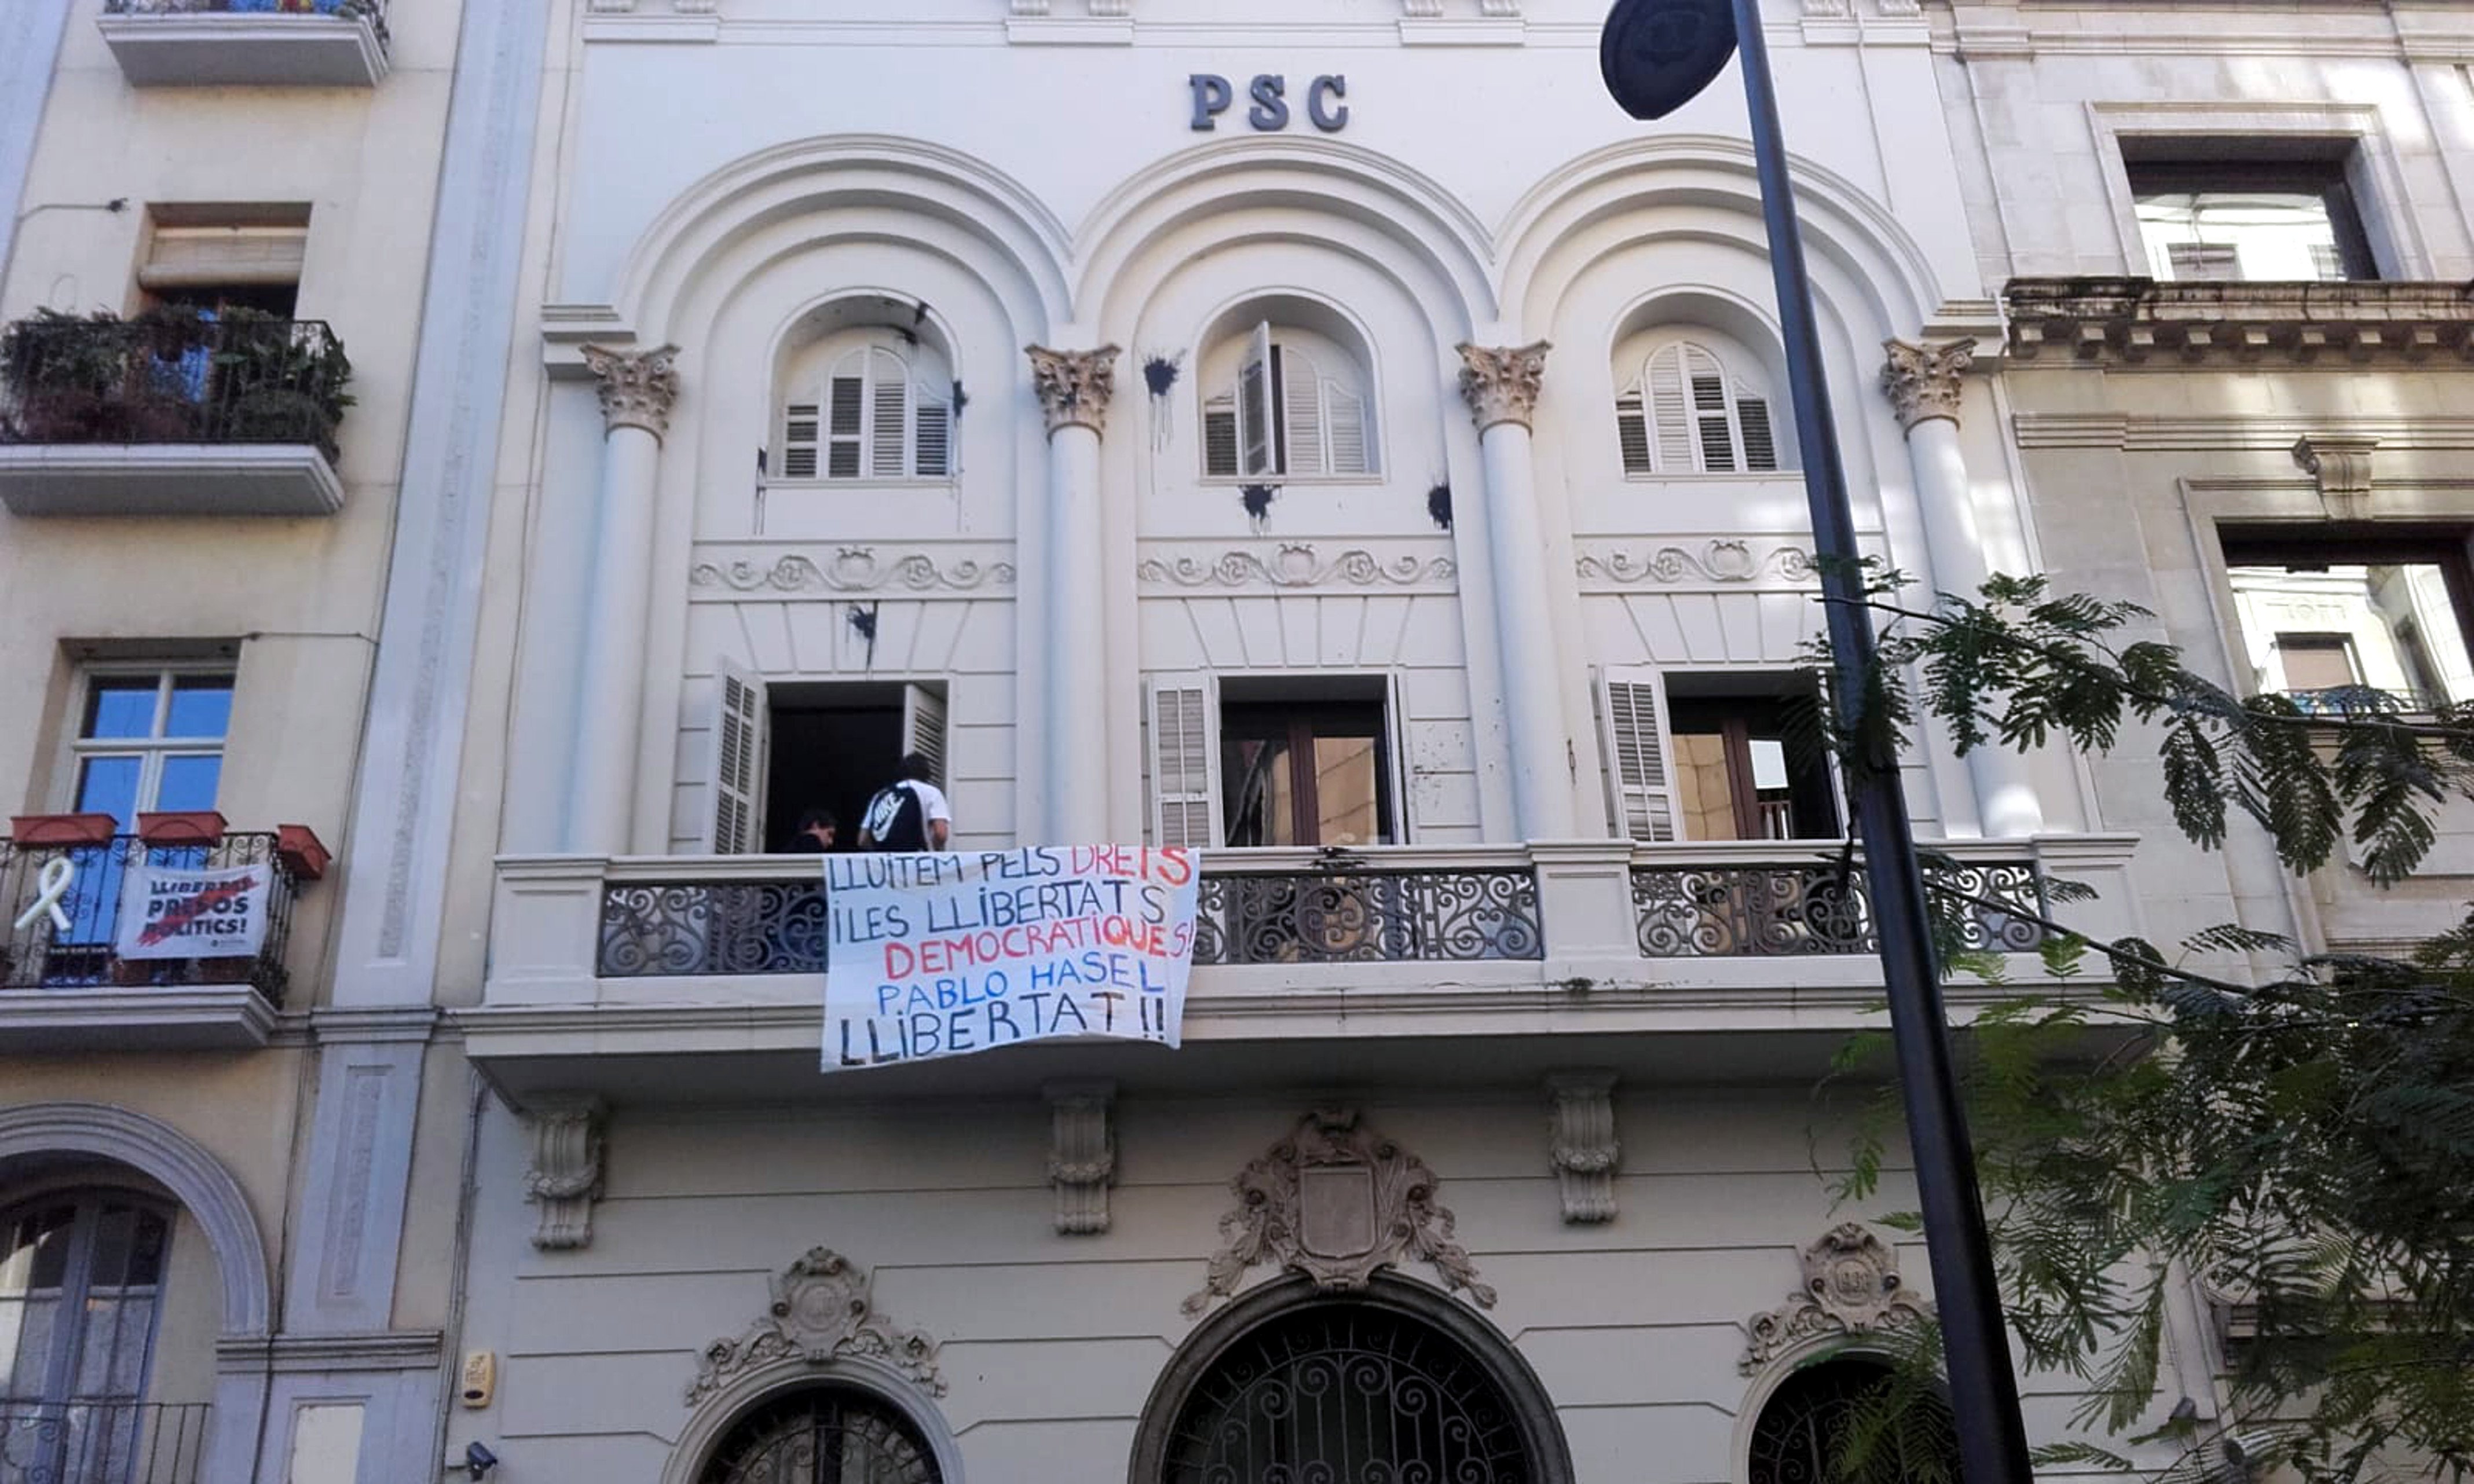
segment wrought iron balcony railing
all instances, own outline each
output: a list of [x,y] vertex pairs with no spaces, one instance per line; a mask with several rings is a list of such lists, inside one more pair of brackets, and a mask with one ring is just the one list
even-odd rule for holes
[[10,325],[0,335],[0,444],[300,444],[316,446],[332,461],[352,369],[341,346],[324,322],[233,316],[218,319],[161,309],[132,320],[48,314]]
[[[1878,949],[1868,888],[1859,864],[1844,871],[1836,864],[1729,862],[1715,864],[1635,865],[1630,876],[1641,955],[1652,959],[1874,954]],[[2039,916],[2045,915],[2043,882],[2033,863],[1986,861],[1927,866],[1928,880],[1948,886],[1969,901],[1945,898],[1936,910],[1966,950],[2031,953],[2043,942],[2044,931],[2036,921],[2003,912],[1979,902],[2010,903]]]
[[204,1484],[209,1403],[172,1404],[110,1400],[63,1402],[0,1401],[0,1482],[36,1484]]
[[[211,843],[152,844],[134,836],[118,836],[97,843],[40,845],[0,839],[0,989],[127,988],[133,990],[207,985],[250,985],[271,1006],[280,1007],[288,980],[285,958],[294,902],[300,882],[275,833],[227,833]],[[125,888],[133,865],[206,870],[263,864],[271,881],[263,943],[254,957],[123,958],[117,948],[122,937]],[[61,928],[49,912],[28,912],[48,897],[68,925]],[[65,888],[54,888],[46,880],[47,866],[55,882],[64,874],[54,863],[65,864]]]
[[369,21],[382,46],[386,40],[386,0],[105,0],[105,14],[151,15],[218,13],[304,14]]

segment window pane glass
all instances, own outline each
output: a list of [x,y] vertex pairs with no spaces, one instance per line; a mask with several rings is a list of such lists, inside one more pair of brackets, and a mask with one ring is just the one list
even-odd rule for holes
[[1676,791],[1683,817],[1685,839],[1698,840],[1734,839],[1739,838],[1734,816],[1725,738],[1717,733],[1690,734],[1678,733],[1671,738],[1677,774]]
[[220,754],[172,755],[165,759],[154,809],[165,811],[206,810],[214,806],[221,763]]
[[230,676],[178,676],[174,681],[164,736],[180,738],[220,738],[228,733],[233,683]]
[[77,812],[109,814],[127,829],[138,805],[137,791],[141,759],[133,756],[103,756],[86,758],[81,763],[75,807]]
[[1380,831],[1377,793],[1377,750],[1372,739],[1349,737],[1318,737],[1314,739],[1319,833],[1314,843],[1325,845],[1358,845],[1377,842]]
[[1294,823],[1295,793],[1294,762],[1286,741],[1228,738],[1224,741],[1225,837],[1230,845],[1265,846],[1298,844]]
[[2445,571],[2438,561],[2339,565],[2243,563],[2237,560],[2228,569],[2248,670],[2236,676],[2239,688],[2305,693],[2352,685],[2389,693],[2418,709],[2474,699],[2474,670]]
[[2160,280],[2232,279],[2250,280],[2314,280],[2344,278],[2335,227],[2324,196],[2315,191],[2264,189],[2218,190],[2200,189],[2139,193],[2136,210],[2152,275]]
[[159,684],[157,676],[98,676],[91,681],[81,737],[87,738],[143,738],[152,735]]

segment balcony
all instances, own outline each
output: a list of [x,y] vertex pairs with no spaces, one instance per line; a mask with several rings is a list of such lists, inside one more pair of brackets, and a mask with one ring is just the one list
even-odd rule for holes
[[385,0],[106,0],[99,30],[133,85],[238,85],[374,86],[388,68]]
[[[145,1049],[253,1047],[265,1044],[288,987],[287,950],[295,899],[306,883],[323,876],[328,853],[305,826],[285,826],[273,833],[230,833],[210,815],[140,815],[141,834],[113,835],[109,815],[19,816],[0,848],[0,1046],[21,1051],[89,1049],[99,1045]],[[263,939],[253,953],[191,957],[123,954],[140,925],[128,920],[131,878],[137,869],[220,871],[253,865],[266,872]]]
[[[1354,856],[1290,850],[1216,851],[1204,864],[1183,1050],[1061,1043],[863,1074],[878,1088],[973,1075],[963,1065],[1015,1066],[1045,1075],[1125,1075],[1126,1054],[1177,1056],[1195,1078],[1213,1058],[1286,1046],[1284,1070],[1298,1075],[1298,1049],[1323,1042],[1336,1075],[1361,1075],[1385,1042],[1400,1049],[1439,1038],[1528,1049],[1585,1034],[1590,1049],[1535,1054],[1599,1057],[1623,1038],[1694,1048],[1689,1071],[1710,1075],[1772,1074],[1807,1059],[1817,1068],[1847,1032],[1870,1024],[1881,988],[1861,877],[1846,882],[1823,848],[1798,857],[1778,842],[1643,846],[1618,840],[1504,847],[1373,849]],[[458,1013],[472,1054],[509,1093],[622,1083],[659,1063],[668,1091],[697,1086],[696,1061],[718,1088],[816,1077],[827,920],[815,857],[655,858],[513,857],[499,861],[484,1004]],[[2041,913],[2049,876],[2088,883],[2099,899],[2069,907],[2073,924],[2105,938],[2138,930],[2126,880],[2130,837],[2059,837],[1941,844],[1943,880],[1984,904],[1955,909],[1953,921],[1967,946],[2001,955],[2011,985],[2050,982],[2035,954],[2043,930],[2000,906]],[[1951,990],[1959,1006],[1995,992],[1962,982]]]
[[18,515],[327,515],[340,508],[343,489],[334,468],[337,424],[349,403],[350,362],[327,324],[233,313],[218,321],[182,310],[157,310],[128,321],[105,314],[83,319],[48,311],[0,331],[0,502]]
[[209,1416],[207,1403],[164,1404],[118,1400],[83,1400],[61,1403],[0,1400],[0,1478],[64,1484],[202,1484]]

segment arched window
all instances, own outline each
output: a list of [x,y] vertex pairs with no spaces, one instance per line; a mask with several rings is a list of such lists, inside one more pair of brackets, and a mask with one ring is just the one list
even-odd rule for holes
[[930,1446],[896,1409],[853,1387],[828,1386],[803,1389],[760,1406],[733,1425],[699,1476],[699,1484],[941,1484]]
[[1252,1328],[1217,1355],[1187,1395],[1167,1437],[1160,1478],[1136,1484],[1217,1484],[1225,1480],[1431,1480],[1464,1484],[1542,1484],[1518,1413],[1495,1379],[1460,1342],[1400,1309],[1349,1300],[1299,1304]]
[[[1762,1407],[1750,1441],[1749,1484],[1859,1484],[1872,1479],[1908,1481],[1912,1484],[1955,1484],[1958,1474],[1954,1422],[1939,1393],[1901,1380],[1886,1362],[1870,1356],[1839,1355],[1804,1366],[1783,1380]],[[1859,1443],[1865,1451],[1860,1463],[1851,1455]]]
[[1305,328],[1266,322],[1256,324],[1241,343],[1222,346],[1205,361],[1203,426],[1204,472],[1208,476],[1304,478],[1369,474],[1375,471],[1367,377],[1356,357],[1332,338]]
[[0,1217],[0,1461],[7,1478],[56,1480],[61,1484],[125,1484],[147,1454],[195,1459],[204,1432],[182,1407],[174,1418],[153,1417],[144,1400],[170,1243],[173,1215],[152,1200],[120,1191],[67,1191],[32,1202]]
[[1677,474],[1776,471],[1780,466],[1766,382],[1747,356],[1728,355],[1698,340],[1676,340],[1658,348],[1616,397],[1616,422],[1626,474]]
[[869,329],[833,336],[800,358],[788,381],[779,419],[773,473],[781,479],[876,480],[946,477],[954,473],[953,379],[943,358],[917,336],[891,329]]

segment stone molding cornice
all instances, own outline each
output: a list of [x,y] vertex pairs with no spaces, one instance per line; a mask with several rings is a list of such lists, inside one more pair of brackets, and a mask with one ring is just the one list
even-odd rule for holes
[[1972,338],[1939,342],[1912,342],[1892,338],[1882,341],[1886,359],[1881,375],[1882,387],[1892,402],[1903,431],[1911,431],[1921,422],[1942,418],[1958,425],[1962,377],[1973,367],[1976,345]]
[[536,1099],[526,1118],[533,1140],[533,1158],[524,1182],[525,1198],[541,1207],[539,1224],[532,1240],[535,1248],[547,1251],[582,1249],[591,1243],[593,1204],[603,1189],[606,1107],[597,1097]]
[[2092,365],[2136,365],[2153,360],[2210,365],[2276,363],[2310,365],[2326,355],[2353,364],[2474,358],[2474,285],[2443,282],[2170,282],[2142,278],[2013,279],[2003,294],[2010,320],[2009,352],[2023,362],[2050,354]]
[[1088,351],[1058,351],[1031,344],[1024,348],[1031,362],[1033,384],[1051,435],[1069,426],[1086,426],[1096,433],[1104,433],[1104,417],[1113,395],[1115,364],[1122,349],[1114,344]]
[[597,391],[607,431],[629,426],[646,430],[658,439],[666,435],[667,423],[680,389],[675,364],[679,347],[667,345],[642,352],[618,350],[588,343],[578,350],[597,382]]
[[1611,1097],[1618,1077],[1613,1071],[1589,1069],[1551,1073],[1545,1082],[1549,1100],[1549,1161],[1558,1178],[1563,1219],[1567,1224],[1593,1224],[1613,1221],[1618,1212],[1614,1181],[1620,1156]]
[[2290,451],[2297,467],[2313,477],[2331,519],[2341,521],[2366,519],[2373,487],[2373,453],[2380,442],[2376,437],[2328,433],[2309,433],[2296,440]]
[[1458,382],[1480,433],[1501,423],[1513,423],[1526,428],[1532,426],[1535,404],[1541,389],[1543,365],[1552,343],[1541,340],[1521,347],[1492,348],[1465,343],[1455,347],[1463,361]]

